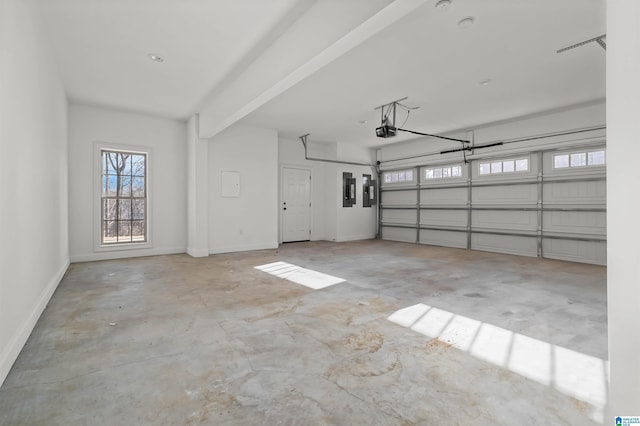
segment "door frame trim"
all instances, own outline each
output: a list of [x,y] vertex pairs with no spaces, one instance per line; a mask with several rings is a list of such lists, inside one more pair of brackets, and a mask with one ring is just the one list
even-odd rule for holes
[[[278,178],[279,182],[278,205],[278,243],[283,244],[283,212],[282,208],[284,188],[283,185],[284,184],[283,179],[284,169],[295,169],[308,171],[311,179],[309,187],[309,199],[311,204],[313,197],[313,168],[296,164],[286,163],[281,163],[279,169],[279,174]],[[313,209],[309,206],[309,228],[311,232],[309,238],[310,241],[313,234],[313,229],[312,225],[313,221]]]

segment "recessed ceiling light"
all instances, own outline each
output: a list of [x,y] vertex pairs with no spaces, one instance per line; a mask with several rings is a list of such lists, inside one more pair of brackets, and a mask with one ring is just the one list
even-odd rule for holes
[[367,120],[358,120],[358,123],[363,125],[364,124],[368,123],[367,122]]
[[485,79],[479,82],[479,84],[483,86],[485,86],[489,85],[492,81],[491,79]]
[[466,17],[462,19],[458,22],[458,24],[459,28],[464,29],[466,29],[472,26],[474,22],[474,18],[472,17]]
[[435,8],[439,11],[442,12],[446,12],[451,6],[451,0],[440,0],[435,4]]
[[164,60],[164,58],[159,55],[155,54],[148,54],[148,56],[152,61],[159,62],[163,62]]

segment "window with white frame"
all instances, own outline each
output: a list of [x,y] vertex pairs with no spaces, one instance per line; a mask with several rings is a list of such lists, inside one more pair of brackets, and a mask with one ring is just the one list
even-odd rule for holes
[[399,183],[405,183],[413,181],[413,177],[414,169],[408,169],[406,170],[395,171],[385,172],[384,175],[384,181],[386,184]]
[[518,159],[499,160],[487,162],[481,162],[479,165],[479,175],[500,174],[504,174],[529,171],[529,158],[516,158]]
[[101,158],[101,245],[107,245],[147,242],[147,153],[141,153],[102,149],[100,152]]
[[462,177],[462,166],[458,164],[459,165],[450,165],[439,167],[432,167],[424,169],[424,179],[426,180],[455,178]]
[[554,169],[569,168],[592,166],[601,166],[605,165],[605,150],[596,150],[592,151],[585,151],[553,155],[553,165]]

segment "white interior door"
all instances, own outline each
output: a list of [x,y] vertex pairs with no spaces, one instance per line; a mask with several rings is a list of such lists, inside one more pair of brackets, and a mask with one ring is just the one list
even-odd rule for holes
[[281,207],[282,241],[286,242],[310,240],[310,170],[284,167],[282,171],[282,202]]

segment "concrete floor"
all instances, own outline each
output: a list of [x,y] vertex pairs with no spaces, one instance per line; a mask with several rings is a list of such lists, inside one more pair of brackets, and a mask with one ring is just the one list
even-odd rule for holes
[[[557,261],[383,241],[343,243],[318,242],[286,244],[275,250],[218,255],[198,259],[179,255],[72,264],[0,390],[0,425],[179,425],[184,424],[277,425],[407,425],[411,424],[512,425],[598,424],[600,389],[585,393],[586,385],[603,388],[603,379],[591,369],[607,357],[605,271],[603,267]],[[495,362],[452,340],[430,338],[428,321],[420,327],[402,326],[387,319],[399,310],[421,303],[456,315],[465,321],[491,326],[495,336],[511,334],[509,361]],[[283,261],[348,280],[317,291],[256,270],[254,266]],[[544,365],[549,355],[536,352],[542,344],[551,350],[553,360],[547,378]],[[514,351],[521,342],[535,342],[516,356]],[[569,378],[559,377],[559,371],[574,366]]]

